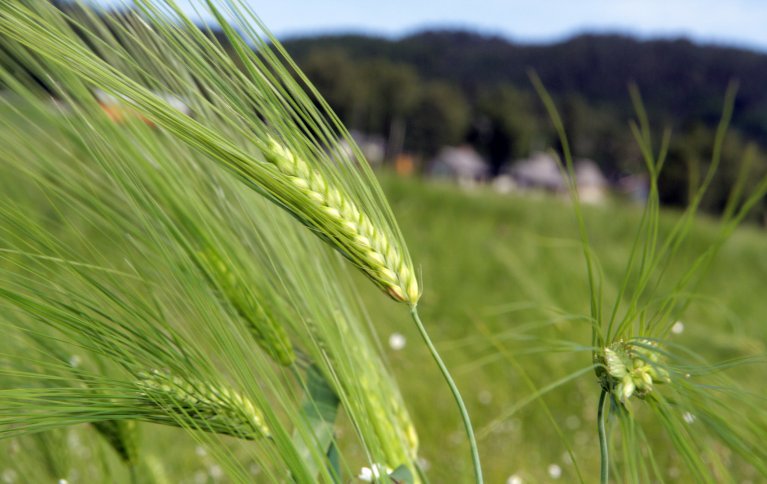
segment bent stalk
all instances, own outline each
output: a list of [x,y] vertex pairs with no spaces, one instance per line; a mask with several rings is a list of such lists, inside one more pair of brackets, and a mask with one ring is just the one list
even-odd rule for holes
[[600,447],[601,466],[600,469],[600,484],[607,484],[609,479],[609,457],[605,422],[606,418],[604,410],[606,402],[607,390],[602,389],[598,405],[598,428]]
[[415,304],[411,309],[411,314],[416,325],[433,358],[437,364],[450,389],[453,396],[459,408],[463,422],[469,441],[474,469],[475,480],[477,484],[483,483],[481,464],[476,441],[473,429],[469,415],[459,391],[449,371],[439,355],[419,317]]

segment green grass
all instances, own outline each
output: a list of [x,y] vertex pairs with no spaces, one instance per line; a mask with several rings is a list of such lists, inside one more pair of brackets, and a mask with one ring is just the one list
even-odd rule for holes
[[[560,313],[589,314],[586,274],[571,203],[560,199],[499,196],[486,190],[464,192],[449,186],[381,177],[410,248],[423,273],[424,296],[419,306],[437,345],[455,375],[478,431],[534,393],[513,365],[492,345],[494,341],[516,359],[539,389],[590,365],[591,351],[552,352],[555,339],[590,346],[590,327],[585,321],[569,321]],[[698,298],[684,315],[684,333],[670,337],[673,342],[683,344],[714,361],[765,353],[767,298],[762,297],[767,266],[767,233],[755,227],[743,227],[726,243],[697,292]],[[466,445],[448,392],[434,383],[439,377],[423,347],[413,344],[389,356],[421,435],[423,456],[430,462],[432,479],[437,483],[468,472],[467,462],[460,458]],[[568,450],[538,401],[508,418],[498,429],[479,440],[487,482],[502,482],[514,473],[533,483],[550,479],[547,469],[551,463],[561,466],[565,483],[578,478],[574,468],[564,457]],[[599,474],[596,411],[600,385],[590,370],[575,381],[559,387],[543,398],[572,446],[585,481],[594,482]],[[603,282],[606,300],[616,294],[641,213],[641,207],[619,203],[584,208],[589,234],[605,275]],[[378,334],[385,341],[392,332],[404,333],[409,343],[417,343],[417,334],[393,304],[384,304],[373,294],[365,293],[367,305],[376,316]],[[668,270],[668,280],[687,268],[694,255],[714,242],[718,226],[715,220],[699,217],[690,231],[688,244]],[[762,367],[746,366],[732,372],[744,386],[757,393],[764,390]],[[660,459],[667,477],[686,475],[683,467],[674,456]],[[661,217],[662,233],[667,233],[680,214],[666,210]],[[671,444],[660,433],[652,447],[660,457]],[[494,337],[483,336],[482,327]]]
[[[148,2],[141,3],[154,26],[111,24],[129,43],[106,39],[97,56],[40,0],[41,17],[15,2],[0,2],[0,33],[12,40],[13,53],[39,76],[55,80],[59,97],[68,100],[69,114],[50,109],[23,75],[0,71],[23,100],[9,98],[0,116],[0,272],[0,319],[7,336],[0,343],[0,469],[37,481],[79,475],[92,482],[199,481],[225,475],[235,482],[250,482],[257,462],[260,481],[347,482],[365,465],[415,470],[416,447],[402,400],[415,416],[424,466],[433,482],[468,482],[472,471],[465,434],[452,397],[402,305],[392,304],[375,286],[414,306],[418,295],[408,252],[422,273],[421,313],[465,394],[481,444],[487,482],[504,482],[511,474],[536,483],[557,475],[566,482],[595,482],[601,466],[596,418],[600,391],[609,391],[603,449],[610,454],[609,478],[622,482],[755,480],[755,470],[767,476],[767,413],[763,391],[762,280],[766,261],[763,232],[743,228],[716,254],[732,225],[665,211],[619,204],[584,208],[562,199],[505,197],[383,176],[387,200],[364,161],[345,163],[337,138],[343,127],[296,80],[289,61],[267,47],[256,18],[238,11],[239,2],[220,2],[260,48],[257,56],[229,30],[241,67],[194,28],[180,29]],[[155,126],[132,116],[118,124],[106,118],[90,92],[95,85],[117,95]],[[656,161],[646,117],[634,90],[638,116],[637,138],[654,181],[669,140],[663,137]],[[149,395],[135,382],[156,369],[180,383]],[[735,98],[729,89],[711,164],[716,166]],[[194,116],[185,116],[155,94],[157,88],[177,93],[191,104]],[[558,130],[569,166],[566,138],[550,98],[532,76]],[[405,334],[410,344],[400,352],[388,351],[385,341],[394,330]],[[390,365],[382,363],[367,330],[373,327]],[[255,442],[233,439],[254,424],[261,430]],[[744,206],[767,193],[764,179]],[[686,330],[678,336],[667,331],[680,318]],[[135,436],[123,421],[143,421]],[[71,354],[82,351],[82,363],[73,369]],[[391,274],[414,283],[391,286]],[[138,456],[123,450],[136,437]],[[704,176],[699,195],[713,178],[713,169]],[[349,260],[362,271],[346,273]],[[372,214],[368,224],[355,207]],[[146,421],[173,425],[161,430]]]
[[[590,324],[571,315],[588,314],[590,301],[572,204],[564,199],[501,196],[484,189],[468,193],[452,186],[399,179],[382,173],[382,184],[422,273],[424,296],[419,306],[428,327],[462,391],[480,438],[480,448],[487,482],[503,482],[514,473],[529,482],[549,482],[548,466],[555,464],[562,468],[561,482],[577,481],[579,474],[567,453],[570,447],[584,482],[595,482],[600,471],[595,412],[600,389],[590,365]],[[743,227],[726,243],[697,292],[698,298],[684,315],[685,331],[670,338],[715,361],[765,353],[767,302],[762,296],[767,265],[767,238],[761,228]],[[356,282],[420,434],[420,455],[428,461],[431,482],[464,482],[471,474],[466,438],[451,397],[418,334],[399,304],[387,300],[358,273]],[[641,207],[618,203],[583,208],[589,234],[604,273],[603,288],[608,300],[617,293],[635,230],[641,216]],[[143,424],[141,446],[154,463],[162,454],[162,472],[176,480],[217,473],[216,455],[188,458],[203,452],[192,439],[179,439],[179,430]],[[642,406],[636,405],[639,420],[649,425],[647,431],[665,478],[691,479],[656,420]],[[717,220],[698,217],[690,230],[689,242],[667,271],[668,280],[687,269],[694,256],[717,239]],[[763,391],[762,367],[747,366],[729,372],[753,392]],[[367,462],[351,437],[348,422],[342,424],[341,442],[353,471]],[[232,454],[241,457],[244,468],[260,469],[243,443],[230,442]],[[80,426],[62,433],[84,441],[98,442],[92,428]],[[81,470],[89,468],[78,446],[69,446],[67,462]],[[401,351],[391,351],[386,341],[392,332],[404,333],[409,344]],[[662,234],[668,232],[681,214],[665,210],[661,215]],[[743,477],[758,480],[745,465],[732,471]],[[531,400],[539,389],[556,386],[540,400]],[[580,370],[580,377],[559,386],[557,382]],[[103,443],[100,452],[106,460],[114,460]],[[41,462],[36,446],[27,457]],[[172,441],[174,453],[162,452]],[[2,445],[12,448],[19,445],[6,441]]]

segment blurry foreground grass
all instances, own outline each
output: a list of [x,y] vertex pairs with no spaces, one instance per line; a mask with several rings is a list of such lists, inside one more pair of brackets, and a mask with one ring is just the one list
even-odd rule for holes
[[[488,191],[462,192],[449,186],[383,177],[383,183],[416,260],[420,261],[425,290],[420,307],[449,366],[453,368],[479,434],[487,482],[504,482],[514,474],[527,482],[546,482],[561,474],[560,481],[573,482],[579,477],[566,448],[571,447],[585,482],[598,480],[599,456],[595,413],[600,384],[590,369],[542,397],[559,429],[555,426],[538,400],[518,409],[534,392],[518,370],[522,368],[539,390],[591,365],[589,323],[567,316],[589,313],[589,299],[585,270],[571,203],[560,199],[499,196]],[[764,276],[767,272],[767,236],[762,229],[742,226],[726,244],[696,292],[696,298],[672,336],[671,342],[684,344],[713,362],[764,354],[767,334],[763,321],[767,313]],[[406,400],[413,413],[423,442],[421,454],[428,461],[433,482],[445,482],[468,471],[466,462],[455,457],[465,454],[465,442],[448,393],[437,384],[439,375],[429,364],[429,355],[416,343],[396,352],[386,347]],[[584,208],[592,246],[604,270],[603,290],[608,301],[617,294],[642,208],[618,203]],[[688,482],[690,477],[671,449],[671,442],[641,406],[636,406],[638,418],[656,430],[649,435],[662,474],[670,481]],[[692,258],[715,240],[718,226],[715,220],[700,217],[693,226],[685,249],[664,274],[671,281],[690,266]],[[381,324],[377,329],[384,346],[392,333],[402,333],[408,342],[417,342],[417,335],[394,305],[382,301],[365,291],[367,306]],[[728,373],[757,395],[764,392],[764,364],[739,366]],[[663,213],[660,227],[667,232],[678,219],[678,212]],[[741,478],[759,481],[748,466],[743,466]],[[729,452],[716,445],[715,451]]]

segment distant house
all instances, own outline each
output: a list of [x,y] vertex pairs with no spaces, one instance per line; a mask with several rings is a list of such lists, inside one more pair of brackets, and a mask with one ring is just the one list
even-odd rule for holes
[[464,186],[472,186],[487,180],[490,174],[489,166],[475,150],[471,146],[463,145],[462,146],[454,147],[447,146],[442,148],[436,156],[429,164],[429,174],[435,178],[450,179],[455,181]]
[[[496,184],[498,189],[504,191],[542,191],[559,194],[565,194],[568,190],[567,180],[558,161],[551,154],[538,152],[527,159],[516,161],[502,173],[503,183]],[[608,181],[594,161],[586,159],[579,159],[574,162],[574,173],[580,199],[587,203],[598,203],[603,201],[608,191]]]
[[416,162],[415,158],[412,154],[406,153],[400,153],[394,160],[394,165],[395,171],[398,175],[403,176],[411,176],[415,171],[416,166]]
[[584,159],[580,159],[574,161],[574,169],[580,201],[587,203],[602,203],[608,194],[608,181],[594,160]]
[[638,203],[644,203],[648,197],[650,186],[649,177],[645,174],[627,175],[619,180],[617,186],[620,192],[626,196],[632,201]]
[[508,173],[514,181],[516,187],[520,189],[536,189],[554,192],[562,192],[566,190],[566,184],[561,172],[558,162],[550,154],[540,152],[532,155],[530,158],[514,162],[508,170]]
[[492,183],[492,187],[496,192],[506,194],[514,192],[519,190],[518,186],[511,175],[507,173],[501,173],[493,179]]
[[385,140],[383,136],[377,135],[370,135],[357,131],[352,131],[350,134],[370,165],[377,166],[383,163],[385,155]]

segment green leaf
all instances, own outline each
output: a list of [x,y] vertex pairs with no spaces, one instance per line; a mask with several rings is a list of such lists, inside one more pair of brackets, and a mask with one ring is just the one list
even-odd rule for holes
[[341,461],[341,455],[337,445],[332,441],[327,454],[328,464],[328,468],[330,473],[333,478],[333,482],[337,483],[341,483],[341,473],[340,469]]
[[313,435],[306,435],[296,432],[293,436],[293,441],[300,456],[309,467],[311,475],[316,476],[320,471],[316,454],[327,455],[331,470],[336,479],[340,477],[337,455],[333,440],[333,427],[338,411],[340,400],[335,392],[316,365],[311,365],[307,370],[306,395],[302,404],[301,415]]
[[412,473],[409,468],[405,465],[401,465],[390,474],[389,475],[390,479],[397,484],[413,484],[414,480]]

